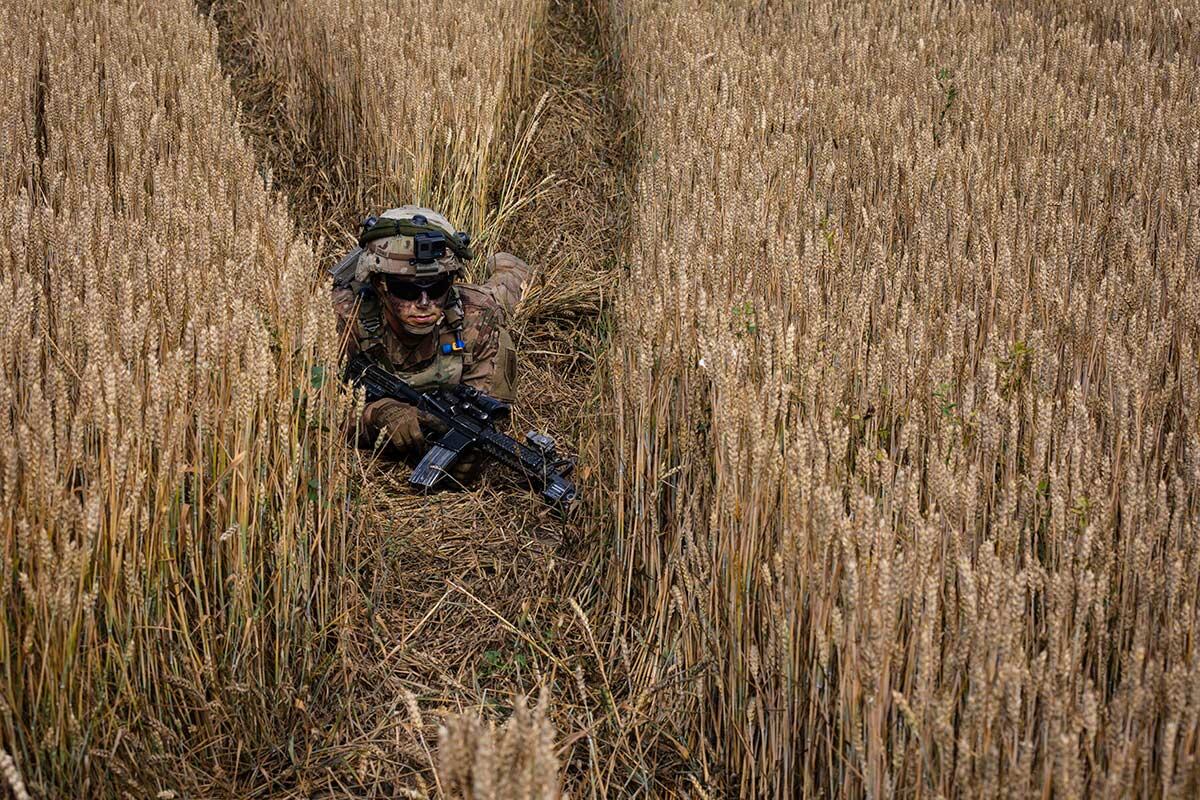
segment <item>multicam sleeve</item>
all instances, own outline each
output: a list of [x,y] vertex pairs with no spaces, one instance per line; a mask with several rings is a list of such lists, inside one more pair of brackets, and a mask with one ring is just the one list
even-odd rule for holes
[[[357,326],[358,298],[354,291],[348,287],[334,287],[331,299],[336,318],[336,327],[340,351],[344,359],[359,352],[356,330]],[[346,431],[348,437],[360,446],[369,447],[379,429],[372,421],[372,405],[379,405],[382,401],[376,403],[365,406],[361,418],[354,424],[355,420],[350,420],[351,427]]]
[[500,252],[488,259],[489,277],[482,287],[489,290],[499,306],[508,314],[512,314],[523,296],[532,274],[531,268],[522,260],[508,253]]
[[486,302],[481,304],[469,306],[465,315],[462,335],[466,346],[462,382],[488,393],[494,393],[493,379],[495,374],[502,320],[501,311],[495,303]]

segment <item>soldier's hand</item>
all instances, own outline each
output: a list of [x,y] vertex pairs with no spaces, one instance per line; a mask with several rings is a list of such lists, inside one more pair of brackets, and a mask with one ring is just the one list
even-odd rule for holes
[[466,486],[475,481],[482,469],[483,461],[478,451],[472,448],[463,453],[448,470],[448,477],[460,486]]
[[390,398],[386,398],[370,404],[364,409],[364,423],[383,430],[393,445],[403,451],[416,450],[424,446],[425,440],[421,428],[418,411],[415,407]]
[[418,417],[422,430],[427,434],[444,434],[449,430],[448,426],[438,418],[426,412],[418,411]]

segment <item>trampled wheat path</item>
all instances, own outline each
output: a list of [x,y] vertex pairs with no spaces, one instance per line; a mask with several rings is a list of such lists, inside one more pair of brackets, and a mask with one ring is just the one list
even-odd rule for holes
[[[596,536],[588,540],[594,519],[564,525],[547,517],[535,497],[492,473],[481,490],[417,497],[406,487],[407,467],[363,461],[357,560],[357,626],[344,638],[347,691],[354,697],[336,738],[353,755],[355,792],[389,791],[398,786],[435,786],[429,770],[438,725],[450,712],[467,711],[502,720],[521,694],[536,697],[541,685],[552,685],[559,728],[581,729],[604,717],[601,651],[587,645],[587,617],[573,611],[594,605]],[[593,415],[602,342],[596,330],[598,314],[611,293],[629,210],[624,194],[633,155],[607,8],[601,3],[566,1],[529,5],[537,30],[529,40],[489,38],[489,47],[506,48],[520,71],[510,76],[494,113],[514,153],[497,146],[493,169],[514,182],[493,189],[472,219],[489,221],[490,249],[506,249],[529,262],[537,273],[518,312],[514,333],[522,354],[521,396],[514,432],[536,427],[553,433],[583,460],[581,483],[592,498],[598,497]],[[389,190],[371,183],[364,146],[335,138],[318,110],[285,100],[282,82],[301,68],[267,48],[255,49],[261,31],[279,29],[268,2],[212,7],[225,35],[221,49],[264,164],[288,191],[295,214],[331,257],[338,252],[337,236],[370,209],[355,203],[395,204],[410,199],[399,180]],[[328,68],[320,80],[336,81],[330,54],[311,44],[301,57]],[[433,129],[456,125],[449,112],[439,112],[425,122]],[[322,186],[332,163],[349,186]],[[297,20],[289,34],[304,42],[314,33]],[[457,51],[425,54],[433,71],[436,59],[460,57]],[[451,203],[470,211],[471,199],[456,199],[451,188]],[[353,100],[357,92],[342,85],[339,96]],[[586,769],[587,757],[568,769]]]

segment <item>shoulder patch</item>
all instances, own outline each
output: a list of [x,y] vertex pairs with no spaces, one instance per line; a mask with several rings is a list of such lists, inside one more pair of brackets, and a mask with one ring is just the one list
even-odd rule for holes
[[503,307],[493,298],[490,291],[484,287],[464,285],[458,287],[463,309],[463,323],[464,337],[473,344],[489,341],[497,329],[504,325],[506,318]]

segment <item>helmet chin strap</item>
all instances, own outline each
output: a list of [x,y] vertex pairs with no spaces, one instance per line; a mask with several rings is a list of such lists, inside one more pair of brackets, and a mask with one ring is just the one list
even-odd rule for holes
[[424,336],[434,332],[437,328],[440,320],[427,325],[419,326],[413,326],[405,322],[401,322],[401,326],[406,333],[413,336]]

